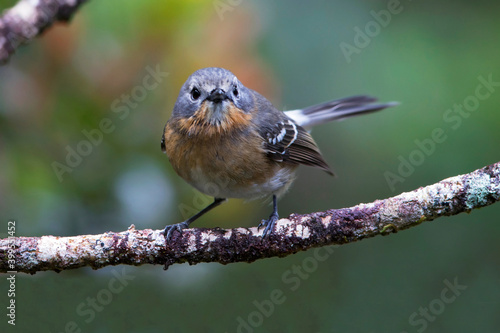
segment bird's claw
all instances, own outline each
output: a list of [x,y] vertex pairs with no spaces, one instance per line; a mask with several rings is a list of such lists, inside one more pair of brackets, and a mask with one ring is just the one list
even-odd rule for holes
[[183,229],[185,229],[189,227],[189,224],[185,221],[183,222],[174,224],[166,226],[162,233],[167,241],[171,241],[170,240],[173,234],[173,231],[177,230],[177,231],[181,233]]
[[259,231],[262,227],[265,227],[262,238],[265,238],[273,232],[276,221],[278,221],[279,217],[277,214],[273,214],[268,218],[270,219],[265,220],[265,219],[261,221],[261,222],[257,227]]

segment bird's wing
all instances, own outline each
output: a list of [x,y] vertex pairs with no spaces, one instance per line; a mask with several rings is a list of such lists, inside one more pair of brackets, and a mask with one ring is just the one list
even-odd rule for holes
[[286,118],[281,121],[276,122],[274,126],[267,126],[260,129],[260,134],[264,141],[264,147],[269,158],[276,162],[282,163],[302,164],[317,167],[332,175],[333,173],[321,154],[316,144],[310,134],[302,127],[289,118]]

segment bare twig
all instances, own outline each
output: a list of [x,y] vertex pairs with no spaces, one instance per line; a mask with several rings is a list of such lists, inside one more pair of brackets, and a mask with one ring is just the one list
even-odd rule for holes
[[367,204],[360,204],[354,207],[302,215],[292,214],[286,219],[278,220],[274,234],[263,240],[261,236],[262,232],[254,228],[238,228],[229,230],[196,228],[184,230],[181,234],[176,232],[171,240],[167,245],[160,230],[135,230],[133,225],[126,232],[68,237],[23,237],[0,240],[0,272],[15,271],[29,273],[48,270],[58,271],[87,266],[97,269],[105,266],[123,264],[133,265],[152,264],[161,264],[167,267],[172,264],[188,262],[194,264],[205,262],[218,262],[224,264],[236,262],[252,262],[258,259],[277,256],[282,257],[314,247],[336,244],[344,244],[375,236],[388,234],[415,226],[425,221],[430,221],[442,216],[454,215],[492,204],[500,200],[500,162],[470,173],[446,179],[438,183],[393,197]]
[[37,36],[56,21],[68,21],[74,13],[85,0],[20,0],[15,6],[5,11],[0,18],[0,64],[5,63],[20,45],[28,42]]

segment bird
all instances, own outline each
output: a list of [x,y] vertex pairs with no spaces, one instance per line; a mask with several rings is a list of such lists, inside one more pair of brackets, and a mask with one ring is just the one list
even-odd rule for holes
[[300,164],[318,168],[330,175],[334,174],[308,130],[314,126],[328,122],[377,111],[397,105],[396,102],[376,103],[377,98],[361,95],[338,99],[295,110],[281,111],[276,108],[263,96],[256,91],[245,87],[231,71],[216,67],[201,68],[191,74],[181,88],[170,118],[165,125],[161,141],[161,149],[167,156],[175,172],[189,184],[199,191],[214,198],[213,202],[193,216],[182,222],[166,226],[163,231],[165,238],[170,241],[175,231],[181,232],[193,222],[231,197],[249,200],[272,197],[273,209],[271,214],[258,225],[258,230],[265,228],[262,234],[264,238],[271,234],[279,217],[277,199],[286,192],[294,181],[296,169]]

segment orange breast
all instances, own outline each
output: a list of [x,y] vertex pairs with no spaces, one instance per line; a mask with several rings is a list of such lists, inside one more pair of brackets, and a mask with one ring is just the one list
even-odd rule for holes
[[241,119],[233,119],[233,125],[229,126],[227,130],[218,131],[210,127],[206,128],[202,122],[197,122],[195,118],[180,119],[175,122],[170,120],[165,129],[166,152],[175,171],[190,184],[201,192],[214,197],[229,198],[241,198],[252,199],[272,194],[278,194],[289,186],[293,180],[294,167],[285,165],[270,161],[262,147],[262,140],[255,130],[251,130],[250,115],[243,113],[244,120],[239,112]]

